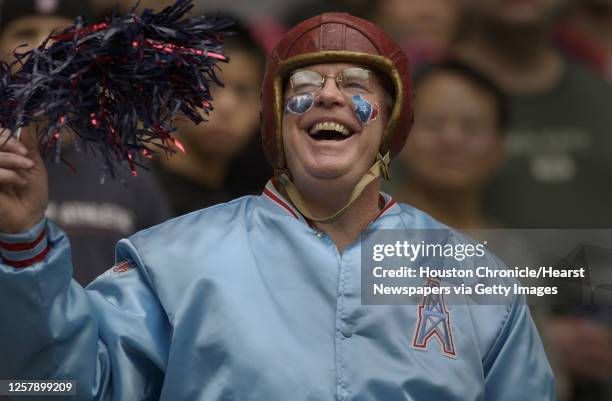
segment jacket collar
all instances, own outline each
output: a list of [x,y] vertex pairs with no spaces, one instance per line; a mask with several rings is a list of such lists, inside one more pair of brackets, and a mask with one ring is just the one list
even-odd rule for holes
[[[303,216],[277,189],[274,184],[274,179],[272,178],[266,183],[261,196],[265,203],[282,213],[289,215],[314,229],[314,225]],[[401,212],[401,208],[391,196],[383,192],[380,192],[380,201],[383,206],[381,210],[374,220],[375,221],[384,216],[398,214]]]

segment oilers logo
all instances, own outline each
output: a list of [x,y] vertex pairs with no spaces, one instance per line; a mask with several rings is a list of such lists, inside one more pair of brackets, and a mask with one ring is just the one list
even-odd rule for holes
[[[418,320],[413,340],[413,348],[421,350],[428,350],[429,341],[435,337],[440,344],[442,353],[447,356],[452,358],[456,358],[456,351],[452,333],[451,322],[451,318],[445,304],[443,295],[431,294],[423,297],[422,303],[418,306]],[[440,287],[440,281],[433,279],[428,279],[426,285],[432,287]]]

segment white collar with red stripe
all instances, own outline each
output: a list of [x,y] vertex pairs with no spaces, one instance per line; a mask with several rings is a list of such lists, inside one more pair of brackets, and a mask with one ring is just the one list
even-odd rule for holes
[[[273,183],[273,179],[269,179],[262,193],[262,198],[269,202],[273,206],[280,209],[284,212],[312,227],[314,226],[277,190]],[[386,215],[397,214],[402,211],[396,201],[389,195],[381,191],[379,194],[381,202],[384,205],[379,213],[374,220],[375,220]]]

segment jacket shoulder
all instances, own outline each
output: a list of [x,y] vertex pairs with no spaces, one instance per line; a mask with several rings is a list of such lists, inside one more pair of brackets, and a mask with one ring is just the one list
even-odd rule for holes
[[253,208],[255,196],[246,196],[234,200],[189,213],[169,220],[160,224],[138,232],[130,237],[129,241],[139,248],[145,248],[149,250],[166,249],[170,246],[180,244],[185,246],[209,237],[217,238],[224,235],[229,230],[234,230],[245,225],[249,213]]

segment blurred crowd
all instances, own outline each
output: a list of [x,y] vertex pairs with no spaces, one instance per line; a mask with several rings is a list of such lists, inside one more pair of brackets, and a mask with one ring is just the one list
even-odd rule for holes
[[[78,175],[64,165],[49,162],[50,198],[49,215],[65,229],[74,245],[75,278],[85,285],[112,265],[114,242],[136,231],[189,212],[245,195],[259,193],[272,173],[264,158],[259,137],[259,90],[266,55],[287,28],[323,11],[345,11],[377,22],[400,43],[412,60],[415,91],[415,124],[405,148],[393,165],[392,179],[384,189],[397,199],[421,209],[456,229],[499,228],[612,228],[612,0],[260,0],[196,0],[197,12],[236,18],[236,35],[226,40],[226,51],[231,60],[219,73],[225,88],[213,87],[214,109],[206,123],[198,125],[179,120],[177,136],[188,151],[171,157],[159,156],[149,165],[151,172],[100,184],[100,164],[66,141],[62,155],[74,167]],[[565,310],[537,312],[538,324],[557,375],[560,400],[612,400],[612,311],[592,315]],[[77,15],[85,15],[89,22],[102,20],[114,11],[114,0],[0,0],[0,52],[7,61],[19,45],[38,46],[52,30],[70,24]],[[141,0],[138,7],[160,9],[173,1]],[[126,12],[135,6],[136,0],[119,0],[119,11]]]

